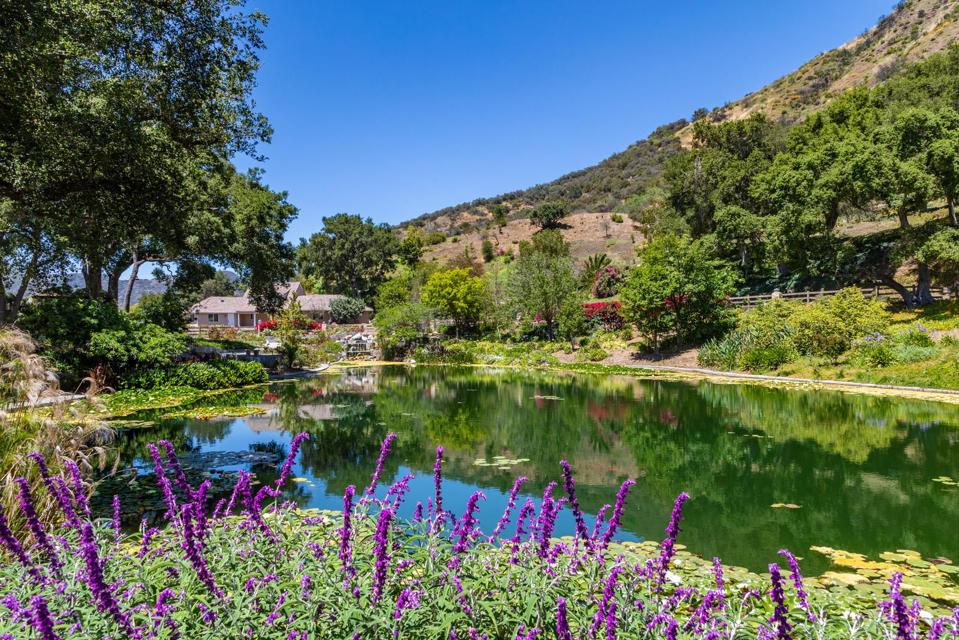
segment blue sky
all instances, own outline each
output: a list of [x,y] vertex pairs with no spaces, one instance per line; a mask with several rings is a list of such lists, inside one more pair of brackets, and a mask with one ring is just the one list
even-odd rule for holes
[[737,2],[551,1],[364,1],[250,0],[250,6],[271,16],[255,99],[276,130],[271,145],[264,145],[266,180],[276,190],[286,190],[301,214],[288,233],[291,241],[320,229],[322,216],[348,211],[392,224],[445,206],[530,186],[597,162],[645,136],[659,125],[689,115],[697,106],[713,107],[736,99],[788,72],[813,56],[856,36],[891,9],[892,0],[808,0],[792,3],[746,0]]

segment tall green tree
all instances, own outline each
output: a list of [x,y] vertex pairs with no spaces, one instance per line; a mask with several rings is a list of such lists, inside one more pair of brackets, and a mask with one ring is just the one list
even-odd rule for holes
[[435,309],[439,315],[451,318],[458,330],[469,330],[478,324],[485,309],[489,306],[490,300],[485,279],[476,276],[468,269],[452,269],[433,273],[423,286],[422,299],[425,304]]
[[308,239],[302,239],[297,250],[297,259],[300,271],[306,275],[321,277],[329,293],[339,293],[362,299],[372,299],[377,288],[384,282],[396,263],[399,244],[393,231],[386,224],[374,224],[370,218],[365,220],[357,215],[342,213],[334,216],[323,218],[323,230],[314,234]]

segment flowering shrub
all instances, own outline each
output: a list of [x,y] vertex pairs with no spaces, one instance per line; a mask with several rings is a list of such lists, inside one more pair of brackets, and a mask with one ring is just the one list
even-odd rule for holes
[[587,322],[594,329],[601,328],[607,331],[616,331],[623,328],[624,324],[621,304],[618,300],[611,302],[601,302],[587,303],[583,305]]
[[[384,491],[378,491],[384,464],[397,435],[388,435],[366,489],[345,488],[342,513],[298,512],[293,504],[279,500],[306,434],[296,435],[276,481],[254,492],[251,473],[241,472],[231,495],[211,505],[209,481],[190,487],[168,441],[148,446],[166,509],[164,531],[143,525],[139,534],[124,536],[119,523],[120,502],[114,498],[114,519],[109,523],[91,521],[83,484],[45,476],[45,485],[64,511],[67,525],[52,532],[37,520],[29,487],[20,480],[20,501],[34,542],[29,545],[14,536],[0,518],[0,540],[9,557],[0,569],[0,637],[34,640],[125,638],[192,639],[237,638],[476,639],[699,638],[917,638],[921,626],[929,626],[929,637],[944,638],[959,631],[959,614],[937,618],[904,598],[901,573],[891,576],[888,595],[867,614],[844,611],[842,600],[805,586],[797,559],[787,550],[780,551],[786,565],[769,564],[769,579],[727,576],[719,560],[684,569],[693,562],[677,545],[687,493],[677,497],[662,541],[648,557],[637,552],[643,545],[615,542],[634,481],[623,482],[612,506],[606,505],[591,526],[580,509],[572,467],[563,460],[561,478],[547,485],[541,501],[519,499],[526,477],[514,481],[505,511],[488,535],[476,526],[484,494],[475,491],[456,515],[444,500],[442,447],[436,449],[432,498],[416,505],[411,521],[397,517],[413,476],[407,475]],[[553,539],[556,517],[567,508],[576,522],[574,537]],[[863,602],[869,591],[853,596]]]
[[263,320],[256,323],[256,331],[260,332],[268,330],[274,330],[277,328],[278,324],[276,320]]
[[623,274],[619,269],[613,266],[607,266],[598,270],[594,277],[592,291],[595,298],[607,298],[616,295],[623,280]]

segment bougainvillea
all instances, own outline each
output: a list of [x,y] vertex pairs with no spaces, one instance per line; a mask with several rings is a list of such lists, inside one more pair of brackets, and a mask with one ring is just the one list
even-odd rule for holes
[[608,266],[597,271],[594,277],[592,290],[593,294],[596,298],[607,298],[616,295],[623,280],[623,274],[619,269],[613,266]]
[[613,301],[611,302],[599,302],[587,303],[583,305],[587,322],[595,328],[601,328],[608,331],[615,331],[623,328],[624,322],[621,305],[620,301]]
[[[14,537],[0,519],[0,541],[11,560],[0,566],[0,639],[46,640],[275,638],[280,639],[515,639],[722,638],[948,638],[959,634],[959,612],[936,617],[902,596],[903,575],[891,578],[888,599],[852,613],[831,594],[803,583],[795,556],[783,549],[790,566],[791,583],[773,563],[768,578],[737,571],[727,579],[719,560],[698,561],[676,543],[688,494],[677,497],[660,547],[614,540],[633,480],[623,482],[607,522],[601,515],[591,527],[577,526],[573,537],[550,538],[557,514],[566,508],[579,512],[572,467],[566,463],[539,503],[528,497],[513,518],[523,479],[516,482],[493,535],[484,535],[478,526],[483,494],[475,492],[454,518],[442,505],[442,449],[438,450],[434,469],[435,495],[411,522],[397,516],[411,477],[407,475],[385,490],[359,493],[352,484],[345,489],[342,512],[300,511],[283,497],[298,448],[294,445],[277,481],[251,496],[251,474],[241,473],[232,497],[207,514],[207,485],[169,496],[166,529],[146,528],[118,539],[112,523],[80,517],[55,530],[31,531],[32,546]],[[155,456],[160,496],[179,483],[175,458]],[[45,483],[65,499],[74,515],[85,513],[85,498],[63,483]],[[382,480],[383,459],[379,459],[373,478]],[[396,436],[392,434],[382,449],[387,457]],[[562,485],[566,495],[553,494]]]

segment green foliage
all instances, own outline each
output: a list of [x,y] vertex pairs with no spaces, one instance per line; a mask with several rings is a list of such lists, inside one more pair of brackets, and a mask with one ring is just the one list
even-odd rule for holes
[[397,250],[398,259],[401,263],[411,267],[415,266],[421,259],[425,242],[422,234],[418,227],[410,227],[407,235],[400,241]]
[[438,272],[431,275],[423,287],[422,296],[423,303],[435,309],[439,315],[453,319],[457,328],[466,329],[476,326],[484,310],[489,305],[489,295],[485,280],[476,276],[468,269],[452,269]]
[[120,388],[125,389],[166,390],[185,387],[201,390],[215,390],[233,388],[267,382],[269,378],[267,371],[260,363],[252,361],[226,360],[217,360],[209,362],[198,362],[181,364],[168,367],[137,371],[123,376],[120,381]]
[[577,296],[571,296],[561,306],[557,321],[558,335],[563,338],[572,342],[573,339],[586,333],[588,329],[586,314],[581,301]]
[[432,318],[432,310],[426,305],[416,302],[409,302],[385,308],[378,312],[374,318],[373,323],[377,330],[377,339],[386,359],[400,359],[410,354],[425,338],[425,333]]
[[539,251],[523,251],[515,262],[507,285],[509,304],[527,323],[541,323],[547,336],[551,337],[555,335],[560,310],[572,300],[578,299],[579,282],[569,258]]
[[611,266],[612,262],[606,253],[591,254],[584,262],[582,269],[582,280],[584,288],[591,287],[595,279],[595,274],[605,267]]
[[681,342],[704,338],[721,330],[728,317],[724,300],[731,294],[735,277],[731,271],[713,257],[709,249],[701,242],[668,235],[655,238],[639,251],[640,262],[629,273],[620,291],[625,318],[651,339],[654,348],[658,349],[661,337],[670,332]]
[[277,350],[287,368],[292,368],[301,354],[305,333],[304,327],[308,326],[309,320],[302,311],[298,302],[294,299],[284,308],[276,318],[277,326],[274,332],[280,343]]
[[701,365],[713,368],[731,370],[743,369],[756,370],[767,370],[776,368],[794,361],[800,356],[795,344],[789,320],[802,306],[798,303],[776,300],[741,314],[738,327],[722,338],[709,341],[699,351],[698,360]]
[[399,246],[396,236],[386,224],[374,224],[371,219],[363,220],[360,216],[343,214],[323,218],[323,230],[302,241],[296,251],[300,272],[321,277],[329,293],[338,293],[368,300],[394,267]]
[[343,356],[344,348],[342,344],[330,338],[327,334],[320,332],[305,338],[300,358],[307,367],[314,367],[339,360]]
[[182,355],[186,349],[187,343],[186,338],[183,334],[171,332],[157,325],[128,322],[122,328],[102,330],[92,334],[87,347],[91,357],[99,363],[105,363],[116,375],[123,375],[129,371],[168,366],[178,356]]
[[496,203],[491,206],[489,210],[495,225],[501,228],[505,227],[507,224],[507,218],[508,210],[506,206],[500,203]]
[[131,314],[134,318],[143,323],[156,325],[173,332],[183,332],[187,326],[191,298],[181,295],[175,290],[171,289],[161,294],[147,294],[141,297],[131,310]]
[[889,317],[882,303],[877,300],[866,298],[858,288],[847,288],[833,296],[822,299],[811,305],[799,306],[787,321],[794,334],[794,342],[799,352],[805,355],[824,356],[834,359],[852,347],[853,341],[865,335],[884,331],[888,325]]
[[226,297],[235,295],[237,288],[237,282],[233,279],[224,271],[216,271],[212,277],[201,282],[197,297],[201,300],[211,297]]
[[365,303],[361,300],[346,296],[333,298],[330,304],[331,315],[333,322],[341,324],[349,324],[356,323],[366,307]]
[[559,361],[553,354],[563,348],[564,344],[556,342],[532,340],[514,343],[509,343],[480,340],[445,341],[441,349],[425,349],[418,351],[417,360],[451,363],[454,357],[459,364],[484,364],[502,366],[528,367],[559,366]]
[[484,262],[491,262],[495,257],[495,252],[493,242],[488,238],[483,240],[481,248],[481,254],[483,258]]
[[557,229],[545,229],[535,233],[529,241],[520,241],[519,248],[520,255],[534,253],[538,253],[554,257],[570,257],[570,247],[563,237],[561,232]]
[[624,220],[623,216],[617,213],[614,213],[610,215],[610,217],[611,221],[615,223],[622,223],[625,221]]
[[550,229],[559,226],[562,219],[568,215],[568,208],[563,202],[546,202],[536,207],[530,212],[529,217],[532,223],[538,226],[542,229]]

